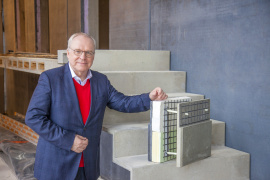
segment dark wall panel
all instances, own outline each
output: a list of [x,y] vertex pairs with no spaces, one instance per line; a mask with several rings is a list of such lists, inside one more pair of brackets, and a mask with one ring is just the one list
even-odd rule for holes
[[15,111],[16,112],[25,115],[32,95],[36,86],[38,81],[39,75],[20,71],[16,71],[8,69],[6,70],[7,80],[7,114],[9,115],[13,115]]
[[109,3],[109,31],[110,37],[109,39],[110,49],[132,49],[141,50],[148,49],[149,43],[149,2],[144,0],[135,0],[137,1],[129,0],[110,0]]
[[226,122],[226,145],[233,148],[247,152],[251,154],[251,179],[255,180],[259,179],[263,180],[270,179],[270,157],[269,153],[270,147],[270,77],[270,1],[266,0],[254,1],[231,0],[223,1],[217,0],[195,1],[151,0],[151,50],[171,50],[171,70],[187,71],[187,92],[204,94],[211,99],[211,118]]

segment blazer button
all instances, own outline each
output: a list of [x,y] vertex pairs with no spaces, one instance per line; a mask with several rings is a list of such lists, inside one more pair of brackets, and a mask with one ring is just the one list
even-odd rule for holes
[[86,131],[86,128],[84,128],[84,131]]

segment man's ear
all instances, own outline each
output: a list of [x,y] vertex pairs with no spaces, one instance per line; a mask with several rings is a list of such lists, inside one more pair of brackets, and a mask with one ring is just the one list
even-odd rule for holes
[[67,50],[67,57],[69,58],[70,53],[68,49]]

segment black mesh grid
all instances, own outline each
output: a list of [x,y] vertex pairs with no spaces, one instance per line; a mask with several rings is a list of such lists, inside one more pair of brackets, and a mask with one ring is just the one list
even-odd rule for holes
[[177,111],[177,106],[178,104],[184,102],[188,102],[192,100],[190,99],[180,99],[176,100],[164,101],[164,123],[163,121],[164,132],[163,147],[163,157],[164,161],[175,159],[177,157],[174,155],[170,155],[166,153],[168,152],[175,152],[176,154],[177,142],[177,113],[169,112],[166,110],[170,110]]
[[188,103],[181,103],[180,106],[180,112],[179,125],[180,127],[191,124],[207,120],[211,119],[210,118],[210,99],[206,99],[204,100],[196,101]]

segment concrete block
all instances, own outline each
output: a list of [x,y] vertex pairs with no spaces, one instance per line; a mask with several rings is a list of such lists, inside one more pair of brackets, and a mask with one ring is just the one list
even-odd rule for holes
[[186,84],[186,72],[180,71],[149,71],[145,72],[141,71],[116,71],[114,72],[105,71],[101,72],[108,76],[108,78],[113,86],[119,91],[125,94],[138,94],[143,93],[150,92],[156,87],[161,87],[166,93],[181,92],[185,92]]
[[[177,162],[176,160],[177,167],[182,167],[189,164],[194,162],[205,158],[210,156],[211,154],[211,140],[212,126],[212,122],[209,120],[201,122],[200,122],[181,127],[177,129],[177,157],[176,155]],[[179,121],[178,124],[176,125],[179,125]]]
[[101,154],[100,159],[100,171],[102,179],[111,180],[117,179],[118,180],[129,180],[130,178],[130,174],[129,170],[117,165],[118,164],[113,163],[113,143],[112,138],[113,140],[113,135],[103,131],[101,134],[100,151]]
[[136,50],[96,50],[95,55],[95,59],[93,65],[91,69],[99,71],[169,71],[170,69],[170,52],[168,51],[158,51]]
[[67,50],[58,50],[57,53],[58,53],[58,57],[57,62],[60,64],[64,64],[68,62],[67,54]]
[[143,155],[135,156],[123,157],[114,159],[114,162],[118,165],[125,168],[130,171],[130,179],[133,180],[153,180],[151,179],[160,180],[168,179],[173,180],[177,180],[181,179],[188,180],[190,179],[195,180],[229,180],[227,179],[236,180],[249,180],[250,161],[250,157],[248,153],[243,152],[222,146],[213,146],[210,157],[193,163],[183,167],[179,168],[175,166],[176,161],[174,160],[163,163],[155,163],[147,161],[147,154]]
[[9,69],[26,72],[36,74],[41,74],[43,71],[58,67],[62,66],[64,64],[58,64],[57,60],[56,59],[38,58],[19,57],[13,57],[12,56],[4,58],[5,62],[6,65],[4,66],[8,69]]
[[[95,56],[93,66],[90,68],[97,71],[166,71],[170,70],[170,51],[158,51],[136,50],[95,50]],[[68,62],[67,54],[67,50],[58,50],[58,63],[63,64]]]
[[148,145],[147,147],[148,141],[148,133],[147,122],[143,123],[131,123],[133,124],[128,123],[124,124],[112,125],[103,126],[103,130],[113,135],[113,157],[115,158],[119,157],[136,155],[145,154],[147,151]]
[[225,123],[221,121],[213,120],[212,118],[211,122],[212,120],[212,145],[223,146],[225,145]]

